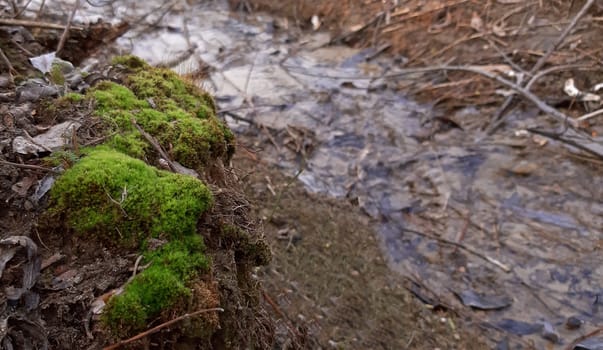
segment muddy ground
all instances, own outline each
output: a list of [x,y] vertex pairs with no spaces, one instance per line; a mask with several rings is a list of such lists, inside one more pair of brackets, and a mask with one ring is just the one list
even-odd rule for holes
[[[351,204],[308,193],[294,178],[287,177],[272,167],[241,152],[234,162],[258,216],[263,219],[267,239],[271,242],[273,261],[271,265],[258,271],[265,290],[293,325],[304,325],[313,340],[311,347],[355,349],[484,349],[487,345],[476,338],[479,330],[470,326],[461,316],[446,311],[444,306],[434,308],[421,302],[411,294],[412,284],[390,271],[383,257],[373,231],[374,225],[368,217]],[[242,137],[239,142],[253,141]]]

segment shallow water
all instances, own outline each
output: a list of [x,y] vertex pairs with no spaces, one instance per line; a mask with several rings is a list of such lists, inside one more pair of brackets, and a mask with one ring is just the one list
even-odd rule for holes
[[[225,117],[236,132],[256,132],[264,139],[269,134],[262,156],[292,175],[303,169],[298,177],[310,190],[354,201],[380,224],[377,230],[392,269],[416,282],[416,295],[434,303],[433,292],[443,303],[470,311],[470,306],[489,310],[472,311],[474,316],[502,332],[493,332],[494,343],[508,337],[513,344],[519,336],[543,349],[558,348],[603,321],[599,304],[603,302],[603,258],[600,253],[603,222],[603,179],[597,169],[563,155],[559,146],[551,142],[541,147],[530,138],[515,137],[513,132],[536,120],[533,110],[511,116],[511,126],[478,142],[478,135],[471,123],[490,117],[471,107],[448,117],[470,126],[463,129],[453,128],[426,138],[424,133],[436,124],[433,117],[442,115],[429,106],[415,102],[395,87],[401,81],[383,81],[379,76],[395,70],[392,58],[382,57],[366,62],[372,52],[327,45],[330,37],[324,33],[302,34],[293,29],[280,31],[269,16],[251,16],[242,20],[218,0],[190,6],[176,0],[170,9],[159,1],[119,1],[103,7],[85,7],[78,16],[91,20],[108,11],[107,6],[114,6],[112,20],[137,18],[155,8],[159,8],[117,42],[121,48],[157,64],[169,60],[190,48],[185,33],[196,47],[195,54],[175,69],[185,72],[198,68],[196,56],[213,68],[204,86],[215,94],[221,109],[233,111],[239,118]],[[572,315],[586,321],[581,331],[567,331],[563,323]],[[543,337],[551,329],[561,337],[557,345]],[[261,131],[241,119],[252,120],[255,126],[262,125]],[[517,168],[527,164],[527,171]]]

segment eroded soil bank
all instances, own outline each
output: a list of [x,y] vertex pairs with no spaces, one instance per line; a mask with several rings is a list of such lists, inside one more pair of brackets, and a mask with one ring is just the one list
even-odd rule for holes
[[[66,61],[49,58],[48,69],[32,63],[16,50],[10,50],[7,59],[19,67],[3,75],[3,122],[0,134],[2,141],[2,204],[0,208],[2,236],[0,243],[3,310],[2,349],[160,348],[269,348],[289,338],[276,339],[275,319],[265,311],[261,292],[252,268],[267,264],[272,256],[229,162],[235,150],[234,137],[229,128],[217,118],[213,96],[168,69],[154,68],[134,56],[116,57],[103,73],[84,74]],[[289,343],[299,347],[305,340],[301,335]],[[1,47],[15,46],[11,40],[3,40]]]

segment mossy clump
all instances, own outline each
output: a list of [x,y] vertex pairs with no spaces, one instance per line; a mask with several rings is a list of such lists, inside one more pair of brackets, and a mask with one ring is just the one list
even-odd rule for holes
[[199,274],[207,272],[209,268],[209,262],[204,253],[205,248],[202,239],[199,235],[190,235],[180,240],[176,240],[166,244],[156,251],[145,253],[145,259],[152,264],[129,283],[121,294],[110,299],[103,314],[102,320],[112,333],[119,336],[127,336],[144,329],[151,320],[159,316],[164,310],[178,308],[186,309],[187,301],[193,296],[189,282]]
[[134,157],[143,159],[152,149],[134,126],[134,121],[148,133],[154,136],[176,161],[187,167],[199,170],[211,160],[219,158],[229,160],[234,151],[234,135],[217,117],[213,98],[190,82],[185,80],[169,69],[151,67],[143,61],[133,56],[124,56],[114,60],[114,64],[120,64],[127,69],[123,85],[107,81],[99,84],[89,92],[96,102],[96,113],[107,120],[119,133],[110,140],[111,146]]
[[86,155],[61,176],[57,180],[51,191],[52,206],[48,212],[79,234],[94,234],[102,239],[119,240],[124,246],[135,246],[148,237],[162,237],[170,239],[177,239],[196,232],[196,226],[199,216],[212,205],[212,195],[208,188],[199,180],[190,176],[182,175],[159,170],[113,149],[103,146],[87,151]]
[[77,93],[66,93],[61,99],[69,102],[76,103],[83,101],[85,99],[84,95]]
[[[209,255],[214,255],[216,247],[213,241],[208,241],[209,250],[206,255],[203,239],[197,232],[198,220],[213,204],[213,197],[207,186],[196,177],[163,171],[148,164],[156,161],[157,151],[140,128],[158,142],[171,159],[200,173],[220,159],[227,162],[234,151],[234,134],[217,116],[214,102],[210,95],[167,69],[154,68],[133,55],[114,59],[118,76],[112,81],[103,81],[91,88],[84,96],[68,94],[53,102],[54,116],[64,110],[83,108],[95,115],[94,124],[98,129],[103,145],[77,148],[74,152],[57,153],[48,161],[52,166],[62,165],[66,169],[51,189],[49,207],[45,218],[51,228],[61,228],[60,232],[75,233],[76,237],[97,239],[101,242],[127,248],[138,248],[144,255],[144,263],[150,266],[126,284],[121,293],[111,298],[103,311],[102,322],[112,337],[126,337],[140,332],[151,324],[199,309],[217,307],[224,303],[218,281],[211,278]],[[234,253],[237,265],[230,270],[237,274],[248,274],[250,265],[268,262],[270,253],[264,242],[252,238],[247,231],[233,227],[220,230],[224,225],[212,223],[210,236],[225,240]],[[178,333],[185,338],[209,340],[222,322],[216,313],[181,323]],[[151,252],[145,244],[151,238],[160,238],[167,243]]]

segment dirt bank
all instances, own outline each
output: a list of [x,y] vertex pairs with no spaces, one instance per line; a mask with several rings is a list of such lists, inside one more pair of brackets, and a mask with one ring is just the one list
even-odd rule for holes
[[[380,349],[486,349],[486,344],[475,338],[480,330],[464,322],[462,317],[445,311],[443,304],[435,309],[424,304],[411,294],[412,284],[391,272],[383,258],[374,234],[375,224],[357,208],[349,204],[308,193],[295,178],[286,177],[272,167],[250,157],[249,153],[241,152],[234,161],[255,211],[264,221],[265,232],[273,253],[272,263],[259,271],[259,275],[269,296],[286,316],[281,322],[304,326],[313,342],[310,348]],[[241,138],[240,142],[253,142],[252,139]]]
[[[251,269],[270,262],[270,250],[229,165],[235,146],[233,133],[217,117],[213,97],[168,69],[154,68],[132,56],[118,58],[102,73],[84,74],[67,61],[46,56],[47,64],[27,60],[23,46],[15,47],[15,37],[21,31],[5,31],[0,46],[9,49],[3,66],[2,107],[0,174],[0,229],[3,235],[0,244],[3,307],[2,320],[7,326],[1,336],[2,349],[75,349],[132,346],[136,348],[269,348],[276,342],[274,321],[265,310],[261,291]],[[36,48],[34,38],[22,44]],[[303,342],[302,335],[292,341],[295,346]]]

